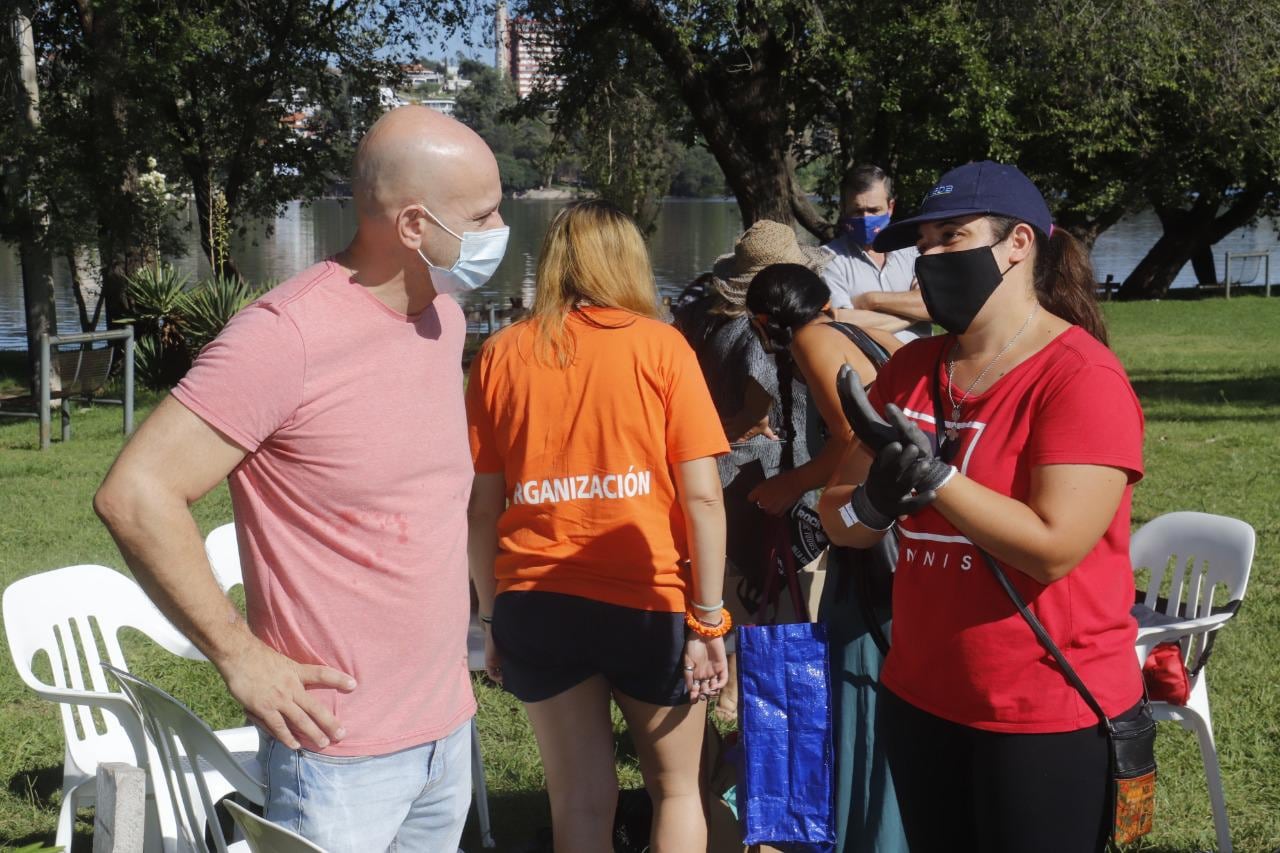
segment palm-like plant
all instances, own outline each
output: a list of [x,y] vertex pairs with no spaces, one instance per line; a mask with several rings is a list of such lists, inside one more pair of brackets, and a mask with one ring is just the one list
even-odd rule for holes
[[254,287],[244,280],[228,276],[218,276],[200,283],[197,287],[186,292],[178,308],[183,318],[185,343],[191,357],[195,357],[203,347],[215,338],[235,314],[263,293],[268,286]]
[[127,289],[127,297],[132,310],[132,317],[124,321],[134,324],[136,338],[155,336],[168,346],[181,345],[181,310],[190,280],[188,276],[167,264],[147,265],[130,276]]
[[133,317],[125,322],[134,323],[137,346],[136,355],[139,380],[157,390],[170,387],[182,378],[201,349],[217,336],[233,316],[261,294],[268,286],[256,287],[237,277],[216,276],[191,287],[189,278],[167,264],[145,267],[129,279],[128,296],[133,309]]
[[126,294],[132,310],[132,316],[122,321],[133,324],[137,349],[135,354],[139,377],[149,388],[168,388],[179,380],[190,366],[191,359],[185,342],[183,309],[190,278],[167,264],[160,263],[143,267],[129,278]]

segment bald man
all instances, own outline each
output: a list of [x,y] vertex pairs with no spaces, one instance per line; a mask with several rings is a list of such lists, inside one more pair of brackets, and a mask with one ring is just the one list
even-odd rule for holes
[[[466,662],[467,621],[466,511],[472,477],[460,368],[466,321],[450,295],[483,284],[502,257],[508,235],[497,210],[501,195],[496,161],[481,139],[462,125],[426,108],[406,107],[388,113],[369,130],[356,155],[353,184],[359,228],[349,247],[281,284],[236,316],[122,450],[93,502],[135,576],[162,611],[207,655],[263,734],[259,754],[268,785],[267,816],[333,852],[456,850],[470,802],[469,722],[475,709]],[[247,623],[217,585],[189,506],[228,478],[245,581]]]

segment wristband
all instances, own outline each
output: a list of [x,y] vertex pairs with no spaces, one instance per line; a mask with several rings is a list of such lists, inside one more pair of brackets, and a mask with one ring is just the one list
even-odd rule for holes
[[847,505],[841,508],[841,515],[847,526],[852,527],[854,521],[875,532],[884,532],[890,529],[896,521],[894,517],[886,515],[875,508],[868,497],[864,486],[859,485],[855,489],[851,499]]
[[946,465],[936,462],[930,467],[929,473],[916,485],[912,491],[916,494],[921,494],[930,491],[936,491],[945,485],[959,472],[955,465]]
[[702,612],[713,613],[720,611],[724,606],[724,600],[723,598],[713,605],[705,605],[695,602],[691,602],[693,607]]
[[944,486],[958,473],[957,467],[951,464],[947,473],[937,485],[930,487],[935,491],[942,488]]
[[728,610],[722,608],[720,612],[723,620],[717,625],[711,627],[703,623],[691,612],[685,613],[685,623],[689,630],[703,639],[714,639],[724,637],[732,627],[732,619]]

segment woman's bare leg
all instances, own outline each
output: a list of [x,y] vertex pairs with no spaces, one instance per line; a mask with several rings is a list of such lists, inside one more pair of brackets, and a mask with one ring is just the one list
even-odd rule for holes
[[654,807],[654,814],[650,845],[652,853],[705,850],[707,829],[700,780],[703,737],[706,723],[706,708],[701,702],[670,707],[647,704],[615,691],[614,697],[621,709],[636,747],[643,776]]
[[610,688],[602,677],[595,676],[548,700],[525,705],[541,754],[551,806],[554,849],[559,853],[607,853],[612,850],[612,830],[618,790],[615,762],[615,743],[610,711]]

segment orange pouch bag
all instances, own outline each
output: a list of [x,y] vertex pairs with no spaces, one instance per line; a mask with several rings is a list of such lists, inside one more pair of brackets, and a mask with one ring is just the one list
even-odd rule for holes
[[1156,726],[1145,698],[1137,717],[1131,720],[1111,720],[1109,726],[1109,738],[1111,753],[1114,794],[1114,816],[1113,839],[1118,844],[1129,843],[1152,831],[1155,805],[1156,763],[1154,749]]

